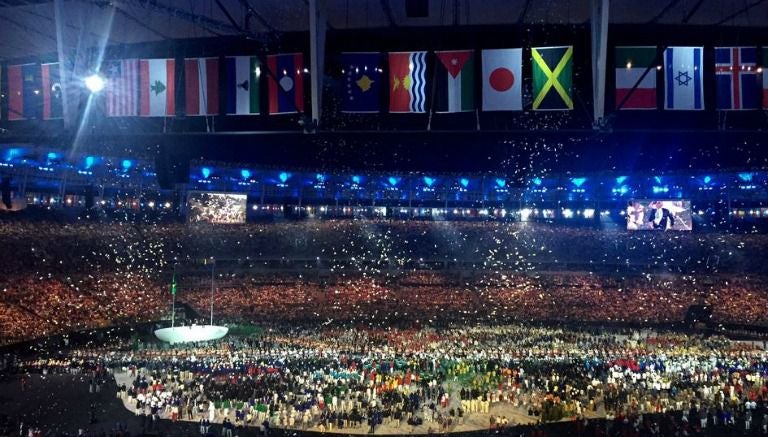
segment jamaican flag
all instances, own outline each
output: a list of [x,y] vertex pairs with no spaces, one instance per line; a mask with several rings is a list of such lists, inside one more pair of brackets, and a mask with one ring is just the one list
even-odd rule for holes
[[533,92],[533,110],[573,110],[572,92],[572,73],[573,65],[572,58],[573,46],[564,46],[560,47],[546,47],[532,48]]

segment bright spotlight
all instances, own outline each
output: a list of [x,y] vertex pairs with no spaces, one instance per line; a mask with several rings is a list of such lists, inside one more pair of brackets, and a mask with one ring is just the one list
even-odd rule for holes
[[88,88],[91,93],[97,93],[101,92],[104,88],[106,84],[105,79],[101,76],[97,74],[92,74],[94,75],[89,76],[84,79],[85,86]]

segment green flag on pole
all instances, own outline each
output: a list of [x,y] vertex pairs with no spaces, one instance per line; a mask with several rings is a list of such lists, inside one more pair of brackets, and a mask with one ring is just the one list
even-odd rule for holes
[[174,273],[171,286],[171,291],[172,295],[175,295],[177,290],[177,285],[175,277],[175,273]]

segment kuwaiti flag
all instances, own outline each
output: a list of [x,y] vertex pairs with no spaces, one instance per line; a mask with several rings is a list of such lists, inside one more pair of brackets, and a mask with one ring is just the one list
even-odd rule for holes
[[758,109],[760,105],[759,96],[759,84],[757,74],[757,47],[715,47],[715,65],[717,100],[717,109],[724,110],[751,110]]
[[522,110],[521,86],[522,82],[522,49],[491,49],[482,51],[483,93],[482,111],[499,111]]
[[665,109],[672,110],[704,110],[703,77],[703,47],[670,47],[665,50],[664,59],[666,95],[665,100]]
[[615,49],[616,108],[621,110],[632,109],[657,109],[657,96],[656,77],[657,73],[654,63],[658,49],[654,46],[622,46]]
[[269,55],[267,58],[267,66],[270,72],[268,84],[269,102],[269,114],[276,114],[304,112],[303,69],[304,69],[303,60],[303,54],[299,53],[294,54],[289,54]]
[[475,85],[475,66],[473,50],[461,50],[459,51],[441,51],[435,52],[437,58],[436,69],[435,99],[434,104],[436,112],[452,112],[473,111],[475,107],[474,89]]
[[425,93],[426,75],[426,51],[417,52],[389,52],[390,96],[390,113],[423,113],[426,109],[426,97]]
[[185,60],[185,103],[187,115],[214,115],[219,114],[219,63],[218,58],[189,58]]
[[143,59],[139,61],[140,105],[140,116],[174,116],[176,111],[175,104],[175,59]]
[[261,63],[257,57],[246,56],[226,57],[226,113],[240,115],[260,114],[260,89]]
[[7,67],[8,81],[8,120],[41,119],[42,114],[41,75],[41,68],[39,64],[25,64],[23,65],[12,65]]

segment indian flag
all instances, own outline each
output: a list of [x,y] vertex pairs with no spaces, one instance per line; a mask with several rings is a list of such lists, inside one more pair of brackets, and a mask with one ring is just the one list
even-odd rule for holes
[[[657,109],[656,82],[657,71],[654,63],[656,56],[657,48],[652,46],[630,46],[626,47],[616,47],[615,53],[616,75],[616,109]],[[632,89],[639,80],[641,81],[634,90]]]

